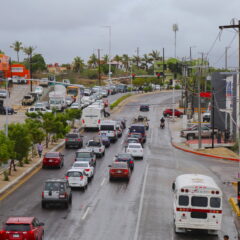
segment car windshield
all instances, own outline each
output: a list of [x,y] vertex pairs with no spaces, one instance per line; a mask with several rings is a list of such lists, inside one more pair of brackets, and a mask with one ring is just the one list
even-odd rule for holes
[[109,131],[113,131],[114,129],[114,125],[101,125],[100,128],[100,130],[106,131],[104,130]]
[[129,148],[143,148],[139,145],[129,145]]
[[77,152],[76,154],[76,158],[91,158],[91,153],[89,152]]
[[61,100],[59,99],[60,100],[56,99],[51,99],[50,102],[50,104],[61,104]]
[[0,93],[6,93],[6,90],[0,90]]
[[81,168],[85,168],[89,167],[89,165],[86,161],[86,163],[81,163],[75,162],[73,165],[74,168],[79,168],[77,167]]
[[78,177],[83,176],[82,172],[74,171],[70,171],[72,172],[68,172],[67,175],[69,177]]
[[114,162],[116,163],[112,163],[112,168],[127,168],[128,167],[126,163],[122,162]]
[[59,157],[59,153],[47,153],[45,156],[45,157],[50,158]]
[[24,99],[31,99],[31,96],[24,96]]
[[46,181],[44,190],[49,191],[64,191],[64,183],[62,182],[47,182]]
[[66,138],[78,138],[78,134],[68,134],[67,133]]
[[6,224],[5,226],[5,230],[8,231],[18,231],[16,232],[30,231],[31,229],[29,224]]
[[88,144],[88,146],[97,147],[101,146],[101,143],[96,141],[89,141]]
[[131,158],[131,155],[129,154],[118,154],[117,157],[119,159],[127,159]]

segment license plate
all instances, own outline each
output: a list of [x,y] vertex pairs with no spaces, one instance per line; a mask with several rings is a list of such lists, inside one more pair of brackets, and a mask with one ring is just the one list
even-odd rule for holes
[[75,139],[69,139],[69,141],[75,141]]
[[138,151],[134,150],[132,151],[135,153]]
[[15,238],[19,238],[19,234],[13,234],[14,239]]
[[122,171],[120,170],[118,170],[117,173],[122,173]]
[[51,159],[49,159],[49,162],[53,162],[53,160]]

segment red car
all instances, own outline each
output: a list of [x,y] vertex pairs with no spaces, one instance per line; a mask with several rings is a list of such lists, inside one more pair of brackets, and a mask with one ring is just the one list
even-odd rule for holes
[[42,168],[50,167],[54,167],[59,168],[63,167],[64,163],[64,155],[60,152],[49,152],[44,155],[42,164]]
[[109,165],[110,169],[109,170],[109,181],[112,181],[114,179],[127,179],[125,180],[129,181],[131,175],[131,171],[127,162],[113,162],[112,165]]
[[[164,117],[168,117],[173,115],[173,109],[166,109],[163,113]],[[174,109],[175,111],[174,112],[174,116],[179,117],[180,117],[184,114],[182,112],[176,109]]]
[[103,98],[104,107],[108,107],[109,103],[108,104],[108,99],[106,97],[104,100]]
[[3,240],[8,240],[12,239],[21,240],[42,240],[44,237],[44,228],[43,230],[44,223],[40,222],[37,218],[33,217],[10,217],[5,223],[1,232],[0,230],[0,239]]

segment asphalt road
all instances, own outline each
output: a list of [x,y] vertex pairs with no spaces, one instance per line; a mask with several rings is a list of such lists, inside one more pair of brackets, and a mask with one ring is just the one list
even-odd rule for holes
[[[74,161],[74,150],[63,150],[65,157],[65,164],[63,169],[47,169],[41,170],[28,181],[0,203],[0,221],[4,220],[9,216],[35,216],[45,223],[45,239],[53,240],[58,239],[83,240],[140,240],[171,239],[223,239],[223,234],[228,234],[231,239],[236,239],[237,234],[230,208],[227,201],[227,197],[232,191],[230,186],[226,186],[222,182],[232,180],[236,175],[237,163],[200,157],[179,151],[171,146],[171,134],[168,128],[159,130],[159,120],[163,110],[171,101],[171,94],[167,93],[142,96],[139,100],[129,103],[112,117],[122,116],[126,118],[129,124],[130,120],[139,113],[137,105],[139,101],[152,104],[150,112],[145,113],[150,119],[150,128],[148,132],[147,142],[144,148],[144,160],[135,160],[135,168],[129,183],[119,181],[109,183],[108,178],[108,167],[116,153],[123,151],[123,137],[106,151],[105,157],[97,160],[95,176],[85,192],[80,190],[74,190],[72,206],[68,210],[60,208],[46,209],[41,209],[41,194],[44,179],[54,177],[62,177]],[[177,235],[173,232],[172,199],[171,185],[176,176],[185,173],[199,173],[208,175],[213,177],[224,192],[224,213],[222,230],[218,236],[209,236],[201,232]],[[96,136],[95,132],[88,132],[84,134],[84,142]]]

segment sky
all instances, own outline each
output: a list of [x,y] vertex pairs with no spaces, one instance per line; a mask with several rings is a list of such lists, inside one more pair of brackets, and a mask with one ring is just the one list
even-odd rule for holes
[[[16,53],[9,46],[16,40],[21,41],[25,47],[32,46],[36,47],[35,52],[43,55],[47,63],[71,63],[75,57],[79,56],[85,60],[93,53],[97,53],[97,49],[101,49],[101,56],[109,53],[109,29],[103,26],[111,26],[111,36],[112,56],[126,54],[131,56],[137,54],[138,47],[140,56],[153,50],[158,50],[162,56],[163,48],[165,49],[165,58],[174,57],[174,33],[172,28],[173,24],[178,24],[179,29],[176,33],[176,55],[180,60],[184,57],[189,58],[190,46],[192,50],[192,58],[200,58],[202,51],[209,60],[212,67],[225,67],[225,48],[229,46],[227,62],[229,67],[238,67],[238,33],[233,29],[225,29],[220,33],[219,26],[231,24],[231,19],[240,20],[240,0],[227,1],[223,0],[110,0],[17,0],[1,0],[0,43],[0,49],[16,60]],[[21,52],[20,60],[26,57]]]

